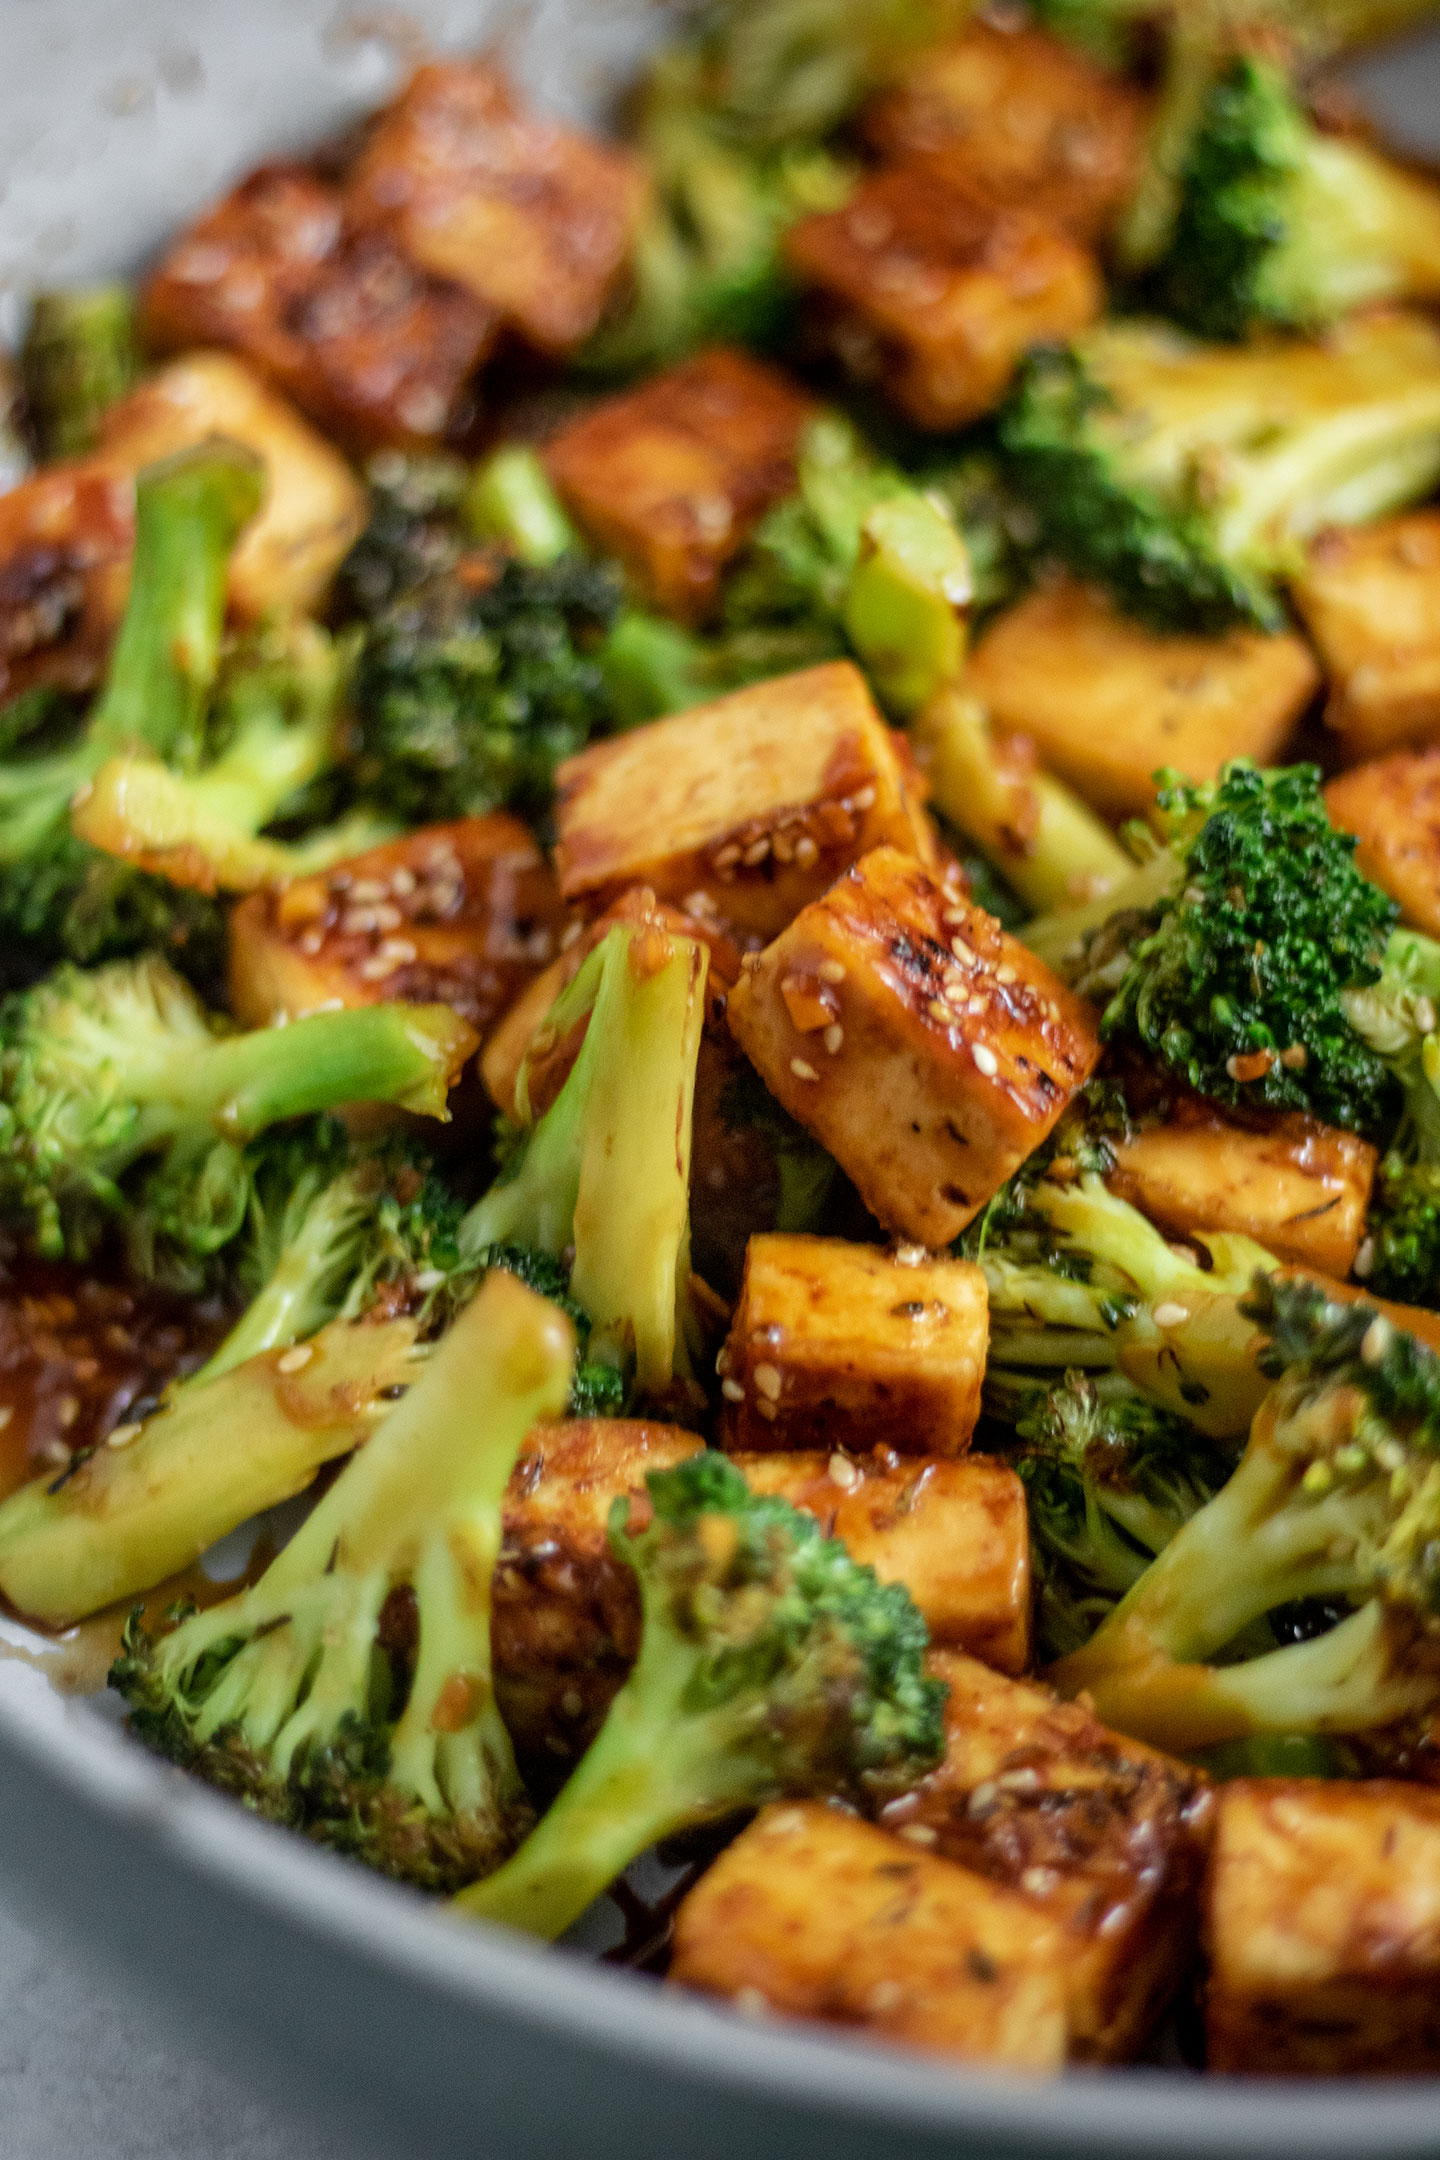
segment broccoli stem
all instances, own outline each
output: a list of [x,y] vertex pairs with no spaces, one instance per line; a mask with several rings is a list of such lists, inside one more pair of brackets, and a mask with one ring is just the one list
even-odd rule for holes
[[625,729],[689,709],[713,695],[714,685],[705,680],[706,653],[703,642],[677,624],[634,608],[622,612],[600,648],[600,662],[618,728]]
[[965,542],[942,510],[919,490],[908,490],[873,505],[861,525],[858,557],[844,600],[843,621],[847,637],[882,701],[898,714],[912,713],[960,674],[965,648],[965,610],[974,594]]
[[358,1171],[337,1176],[308,1206],[297,1234],[286,1243],[274,1269],[209,1361],[191,1378],[190,1385],[207,1383],[271,1349],[283,1349],[309,1336],[335,1309],[325,1294],[327,1284],[341,1280],[374,1211],[375,1197]]
[[21,354],[21,370],[28,418],[42,460],[79,457],[95,447],[103,414],[130,390],[139,372],[140,359],[136,337],[134,292],[127,284],[110,284],[86,289],[36,294]]
[[466,524],[477,539],[498,541],[527,564],[543,566],[580,547],[579,539],[551,485],[539,456],[527,446],[515,444],[497,450],[477,468],[467,489],[462,508]]
[[1032,952],[1062,974],[1082,957],[1086,938],[1120,914],[1146,915],[1172,893],[1181,878],[1182,864],[1172,847],[1160,847],[1142,865],[1131,865],[1125,877],[1095,899],[1052,909],[1023,925],[1022,940]]

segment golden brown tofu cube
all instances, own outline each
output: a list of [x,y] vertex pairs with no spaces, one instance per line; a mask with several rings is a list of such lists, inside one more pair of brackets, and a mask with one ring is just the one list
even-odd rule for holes
[[892,847],[871,853],[796,919],[745,971],[727,1006],[732,1030],[771,1090],[840,1163],[877,1219],[898,1234],[934,1249],[949,1245],[1046,1136],[1098,1060],[1097,1015],[991,916]]
[[858,381],[874,383],[918,427],[945,432],[981,416],[1000,401],[1023,354],[1036,342],[1067,338],[1089,325],[1101,311],[1104,287],[1093,256],[1061,229],[1026,211],[996,205],[973,191],[942,182],[924,167],[895,166],[862,181],[843,208],[806,217],[790,230],[786,244],[790,265],[813,296],[812,327]]
[[876,710],[863,676],[850,662],[835,662],[754,685],[702,707],[596,743],[561,765],[557,775],[557,867],[565,900],[593,910],[630,885],[645,885],[662,899],[703,914],[709,908],[734,929],[761,938],[772,937],[863,853],[886,842],[928,858],[934,845],[890,733]]
[[645,193],[644,173],[632,154],[517,105],[509,83],[488,60],[450,60],[421,66],[372,130],[347,186],[347,210],[356,221],[384,228],[412,260],[437,279],[450,280],[543,352],[564,353],[593,332],[625,267]]
[[1356,862],[1364,874],[1399,903],[1404,919],[1432,937],[1440,937],[1440,748],[1400,753],[1354,767],[1329,784],[1325,793],[1332,824],[1357,836]]
[[944,181],[981,192],[998,202],[1031,210],[1085,239],[1101,234],[1131,198],[1149,117],[1149,101],[1131,85],[1092,63],[1072,45],[1045,32],[983,18],[946,45],[921,51],[900,80],[873,100],[861,120],[867,140],[886,160],[921,163]]
[[524,823],[505,813],[426,827],[280,889],[253,893],[231,912],[227,947],[230,1009],[247,1026],[268,1026],[279,1016],[387,1001],[448,1004],[483,1036],[556,951],[563,912],[544,856]]
[[548,471],[567,506],[597,545],[622,560],[655,605],[687,622],[704,618],[717,598],[722,570],[741,550],[765,511],[796,488],[795,459],[801,436],[816,408],[810,398],[776,369],[731,348],[710,349],[622,394],[606,399],[554,436],[544,452]]
[[161,352],[215,344],[240,351],[325,429],[357,447],[431,445],[471,416],[471,381],[496,340],[499,318],[461,286],[430,276],[380,231],[356,230],[347,222],[340,194],[299,166],[263,167],[197,221],[170,250],[143,288],[143,317],[148,338]]
[[1273,764],[1319,684],[1310,649],[1298,636],[1237,631],[1218,638],[1155,633],[1125,617],[1106,597],[1076,581],[1061,579],[1042,586],[996,620],[972,655],[965,686],[987,709],[996,728],[1030,737],[1045,764],[1071,783],[1097,811],[1115,817],[1146,813],[1154,804],[1156,769],[1169,765],[1194,782],[1212,779],[1227,760],[1242,756]]
[[856,1561],[873,1568],[882,1582],[903,1582],[926,1621],[933,1644],[962,1650],[1007,1673],[1023,1672],[1030,1650],[1030,1576],[1028,1523],[1023,1486],[1013,1470],[993,1457],[899,1459],[889,1449],[858,1457],[832,1449],[826,1452],[736,1454],[734,1459],[754,1490],[780,1496],[818,1519],[826,1536],[841,1540]]
[[935,1650],[930,1670],[949,1684],[945,1760],[916,1790],[885,1808],[882,1823],[923,1848],[1019,1892],[1061,1932],[1056,1965],[1064,1987],[1069,2056],[1080,2061],[1117,2062],[1134,2057],[1186,1974],[1198,1930],[1200,1888],[1213,1821],[1213,1797],[1204,1774],[1105,1729],[1081,1703],[1061,1703],[1045,1688],[1003,1677],[970,1658]]
[[752,1237],[747,1253],[741,1295],[723,1357],[727,1447],[733,1450],[885,1447],[907,1454],[953,1457],[967,1449],[980,1411],[980,1392],[988,1341],[988,1293],[982,1271],[968,1262],[940,1258],[907,1265],[882,1249],[825,1237],[773,1234]]
[[1440,1792],[1405,1782],[1241,1779],[1222,1787],[1206,1899],[1208,2067],[1215,2071],[1281,2076],[1434,2075],[1440,2068]]
[[1343,762],[1373,757],[1401,745],[1430,741],[1440,729],[1440,511],[1432,507],[1352,529],[1326,532],[1312,543],[1306,569],[1292,584],[1292,595],[1318,650],[1331,690],[1325,720],[1336,732]]
[[323,599],[338,566],[367,522],[367,495],[342,456],[247,366],[227,353],[192,353],[160,369],[106,415],[102,429],[101,459],[131,472],[221,434],[254,451],[265,464],[266,494],[260,510],[242,534],[229,562],[228,593],[233,612],[247,620],[314,610]]
[[735,1840],[679,1907],[670,1980],[727,1999],[747,2014],[805,2017],[860,2030],[909,2048],[1018,2071],[1057,2072],[1065,2058],[1065,2017],[1057,1931],[1022,1898],[839,1811],[811,1803],[771,1806]]
[[700,1436],[666,1425],[616,1419],[566,1421],[534,1428],[511,1477],[504,1506],[502,1547],[493,1581],[492,1635],[497,1697],[516,1747],[527,1760],[565,1762],[579,1757],[598,1729],[639,1648],[641,1611],[635,1572],[611,1553],[606,1526],[614,1500],[627,1497],[638,1512],[648,1509],[647,1473],[672,1467],[704,1448]]
[[1376,1149],[1358,1137],[1296,1113],[1252,1124],[1226,1118],[1209,1105],[1187,1097],[1167,1105],[1162,1118],[1142,1121],[1128,1139],[1113,1143],[1114,1168],[1107,1176],[1107,1185],[1171,1235],[1184,1239],[1197,1231],[1239,1232],[1252,1238],[1281,1260],[1343,1277],[1351,1272],[1362,1236],[1376,1167]]
[[134,496],[129,474],[89,459],[54,465],[31,475],[0,495],[0,703],[41,684],[82,692],[98,681],[124,597],[134,533]]

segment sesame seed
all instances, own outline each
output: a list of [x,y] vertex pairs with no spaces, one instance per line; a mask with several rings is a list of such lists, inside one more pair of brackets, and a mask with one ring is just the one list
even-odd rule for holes
[[765,1826],[767,1833],[772,1836],[789,1836],[803,1831],[806,1825],[806,1818],[803,1809],[793,1807],[776,1811],[770,1816]]
[[1361,1359],[1368,1365],[1376,1365],[1383,1361],[1390,1342],[1391,1330],[1389,1322],[1382,1316],[1376,1316],[1367,1329],[1360,1346]]
[[0,1406],[0,1430],[4,1430],[11,1422],[14,1416],[14,1408],[10,1405]]
[[928,1010],[930,1016],[942,1025],[952,1024],[956,1016],[952,1008],[942,999],[937,998],[929,1001]]
[[1360,1246],[1357,1252],[1353,1267],[1354,1275],[1363,1280],[1372,1272],[1376,1256],[1376,1249],[1373,1237],[1367,1237]]
[[276,1362],[276,1370],[286,1374],[294,1373],[304,1368],[312,1359],[314,1355],[313,1345],[301,1344],[294,1347],[284,1353]]
[[972,1047],[972,1056],[976,1068],[984,1077],[994,1077],[998,1071],[998,1060],[993,1052],[985,1044],[977,1044]]
[[993,1806],[998,1797],[998,1787],[994,1781],[982,1781],[973,1789],[968,1802],[968,1812],[973,1815],[982,1815]]
[[581,1716],[584,1706],[583,1697],[577,1689],[566,1689],[561,1699],[561,1707],[564,1714],[572,1719]]
[[1007,963],[996,969],[995,980],[999,986],[1011,986],[1018,978],[1016,969],[1011,965]]
[[902,1826],[899,1832],[900,1836],[917,1845],[932,1847],[938,1842],[938,1834],[935,1828],[926,1824],[916,1823]]
[[818,857],[818,848],[816,843],[809,835],[802,835],[795,844],[794,855],[797,865],[803,869],[812,868]]
[[390,880],[391,890],[396,896],[407,897],[415,891],[417,882],[414,874],[409,868],[402,865],[393,872]]
[[769,856],[771,845],[769,838],[762,836],[746,848],[741,859],[746,867],[755,867]]
[[415,960],[417,956],[417,949],[413,943],[407,940],[398,938],[387,938],[379,948],[380,954],[402,965]]
[[727,1377],[722,1380],[721,1391],[726,1400],[738,1404],[743,1402],[745,1398],[745,1389],[741,1384],[732,1378]]
[[1188,1308],[1178,1302],[1168,1301],[1156,1305],[1153,1309],[1152,1317],[1156,1325],[1162,1328],[1173,1328],[1184,1324],[1190,1317]]
[[762,1399],[756,1405],[759,1415],[769,1422],[775,1422],[777,1415],[777,1409],[775,1405]]
[[585,926],[583,922],[577,920],[568,925],[562,935],[560,942],[561,951],[568,951],[584,934]]
[[299,940],[300,951],[307,957],[314,957],[320,953],[324,942],[323,933],[317,930],[312,930],[305,933]]
[[790,1071],[796,1078],[809,1082],[816,1082],[819,1078],[818,1071],[806,1061],[798,1057],[790,1059]]
[[868,786],[855,793],[851,799],[851,807],[863,813],[873,807],[876,800],[876,789],[872,786]]
[[967,965],[974,965],[977,957],[972,949],[965,940],[957,935],[950,939],[950,948],[956,959]]
[[399,928],[403,919],[401,911],[388,901],[376,906],[374,910],[375,929],[383,933],[391,932]]
[[904,1243],[896,1246],[892,1256],[896,1265],[911,1268],[922,1265],[925,1258],[925,1249],[918,1244]]
[[746,952],[742,957],[741,962],[742,970],[748,974],[754,974],[760,970],[762,963],[762,955],[758,952]]
[[350,889],[352,900],[357,903],[373,903],[385,900],[387,893],[387,888],[385,882],[372,878],[361,878],[353,881]]
[[1049,1894],[1057,1887],[1060,1879],[1056,1870],[1042,1866],[1032,1866],[1024,1870],[1020,1877],[1020,1888],[1030,1894],[1040,1896]]
[[713,859],[716,868],[722,870],[730,868],[740,861],[741,850],[738,844],[730,843],[718,850]]
[[837,986],[845,981],[847,971],[843,964],[835,960],[825,960],[818,965],[817,972],[820,979],[829,985]]
[[346,935],[368,935],[378,928],[377,910],[370,906],[356,906],[348,909],[341,919],[340,928]]
[[761,1363],[754,1368],[752,1376],[756,1387],[767,1400],[773,1402],[778,1400],[782,1387],[782,1375],[779,1368],[769,1363]]
[[842,1048],[844,1037],[843,1027],[838,1023],[833,1023],[824,1030],[822,1039],[827,1053],[836,1056]]
[[67,1396],[58,1401],[56,1413],[58,1422],[62,1429],[68,1429],[78,1418],[81,1406],[79,1400],[73,1396]]
[[400,959],[387,953],[382,952],[371,957],[362,964],[358,972],[364,981],[382,981],[395,972],[402,963]]
[[118,1426],[108,1435],[107,1446],[115,1450],[123,1450],[132,1444],[140,1435],[144,1426],[139,1422],[129,1422]]
[[418,1271],[413,1280],[413,1288],[424,1295],[441,1286],[445,1279],[444,1272],[436,1267]]
[[962,909],[951,908],[944,911],[942,919],[947,926],[953,927],[963,925],[966,921],[966,914]]
[[855,1464],[842,1454],[838,1452],[831,1456],[828,1466],[828,1474],[830,1481],[845,1491],[852,1490],[860,1481],[860,1474]]

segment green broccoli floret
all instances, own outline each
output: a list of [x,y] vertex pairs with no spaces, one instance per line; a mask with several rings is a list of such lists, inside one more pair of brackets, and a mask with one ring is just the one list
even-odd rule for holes
[[[1085,1646],[1052,1670],[1065,1692],[1091,1691],[1099,1718],[1139,1738],[1182,1752],[1258,1732],[1363,1733],[1433,1708],[1440,1696],[1437,1612],[1440,1606],[1440,1359],[1368,1306],[1330,1301],[1319,1284],[1300,1279],[1258,1281],[1246,1310],[1269,1337],[1261,1365],[1276,1385],[1257,1415],[1242,1462],[1223,1489],[1182,1528]],[[1337,1626],[1315,1638],[1216,1663],[1275,1609],[1306,1599],[1334,1600],[1354,1608]]]
[[0,1208],[42,1255],[86,1261],[113,1232],[123,1237],[131,1265],[139,1274],[197,1288],[246,1221],[253,1184],[245,1144],[274,1124],[353,1102],[389,1102],[443,1118],[449,1089],[474,1044],[473,1033],[446,1007],[393,1004],[321,1013],[275,1028],[229,1033],[164,962],[148,956],[87,973],[68,967],[6,1003],[0,1021]]
[[1273,584],[1296,563],[1301,543],[1324,526],[1362,523],[1424,496],[1440,474],[1440,334],[1418,315],[1358,315],[1320,343],[1272,342],[1250,348],[1194,344],[1169,327],[1138,319],[1106,323],[1068,347],[1031,355],[996,426],[1013,484],[1036,516],[1044,547],[1082,576],[1105,585],[1125,609],[1156,628],[1217,634],[1239,623],[1275,630],[1285,621]]
[[135,323],[135,296],[129,285],[113,284],[90,288],[36,294],[20,357],[27,420],[41,460],[77,457],[95,448],[103,414],[130,390],[140,373],[141,361]]
[[431,1889],[452,1889],[493,1868],[526,1823],[527,1805],[492,1686],[489,1585],[501,1543],[501,1500],[531,1425],[564,1410],[573,1358],[573,1336],[562,1314],[498,1270],[440,1343],[410,1389],[346,1468],[284,1551],[251,1589],[154,1639],[133,1619],[110,1680],[130,1706],[133,1729],[151,1746],[267,1815],[406,1881]]
[[774,1230],[783,1233],[808,1233],[820,1229],[839,1174],[836,1162],[768,1091],[755,1069],[746,1062],[726,1085],[720,1101],[720,1114],[728,1130],[751,1130],[760,1136],[773,1160],[777,1185]]
[[1391,933],[1378,982],[1346,995],[1345,1007],[1353,1028],[1391,1070],[1401,1096],[1401,1113],[1377,1172],[1364,1238],[1354,1271],[1377,1294],[1428,1307],[1440,1301],[1440,1019],[1440,943],[1403,927]]
[[1378,1296],[1433,1309],[1440,1300],[1440,1160],[1411,1161],[1399,1150],[1389,1150],[1378,1166],[1363,1242],[1355,1264],[1355,1274]]
[[[689,1179],[695,1070],[703,1022],[708,956],[701,945],[616,924],[592,951],[547,1018],[557,1037],[586,1022],[579,1054],[557,1097],[542,1117],[527,1128],[508,1173],[471,1210],[461,1231],[461,1251],[472,1257],[495,1247],[518,1246],[558,1258],[574,1248],[568,1291],[592,1321],[589,1357],[633,1374],[641,1395],[655,1394],[690,1376]],[[515,1096],[523,1108],[526,1099],[523,1067]]]
[[944,1685],[924,1676],[925,1624],[902,1584],[882,1586],[813,1520],[781,1500],[752,1494],[739,1470],[720,1455],[703,1454],[646,1480],[654,1517],[644,1529],[631,1530],[629,1501],[617,1501],[610,1517],[610,1546],[638,1575],[644,1620],[639,1657],[595,1741],[548,1813],[510,1863],[457,1901],[463,1912],[551,1939],[563,1933],[639,1854],[659,1839],[782,1796],[832,1795],[871,1810],[917,1780],[941,1755]]

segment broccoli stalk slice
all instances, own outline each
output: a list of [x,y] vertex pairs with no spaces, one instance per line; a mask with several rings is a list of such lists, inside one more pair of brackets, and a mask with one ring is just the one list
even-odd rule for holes
[[[519,1245],[557,1256],[574,1246],[570,1291],[592,1320],[589,1356],[620,1365],[634,1358],[637,1387],[648,1394],[689,1375],[689,1174],[695,1069],[702,1029],[708,954],[695,942],[616,925],[590,955],[549,1015],[547,1024],[562,1035],[589,1012],[579,1055],[556,1100],[531,1130],[518,1170],[479,1201],[462,1227],[462,1249],[470,1255],[494,1246]],[[524,1071],[516,1097],[524,1108]]]
[[338,1313],[364,1262],[379,1196],[362,1168],[358,1166],[326,1180],[305,1180],[292,1195],[284,1212],[279,1253],[260,1289],[212,1357],[189,1384],[207,1383],[266,1351],[287,1348],[312,1336]]
[[629,1501],[617,1501],[610,1515],[611,1549],[637,1571],[643,1611],[641,1651],[597,1738],[548,1814],[501,1872],[461,1895],[461,1911],[547,1938],[561,1935],[640,1853],[661,1837],[785,1794],[832,1794],[870,1807],[916,1780],[941,1754],[944,1686],[924,1677],[925,1625],[902,1585],[885,1586],[788,1503],[753,1495],[736,1467],[712,1453],[647,1478],[654,1516],[646,1529],[631,1530]]
[[44,461],[82,456],[95,447],[105,412],[131,389],[140,371],[133,289],[122,283],[36,294],[20,357],[26,415],[40,456]]
[[496,451],[475,470],[461,506],[466,524],[476,539],[497,541],[526,563],[543,567],[566,554],[580,551],[580,541],[554,490],[537,453],[526,445],[508,444]]
[[[138,1735],[269,1813],[390,1873],[430,1887],[453,1887],[496,1863],[525,1817],[523,1793],[492,1682],[489,1585],[500,1547],[502,1501],[511,1472],[532,1424],[564,1412],[574,1354],[574,1331],[557,1309],[503,1270],[493,1273],[423,1366],[417,1379],[255,1586],[219,1607],[193,1615],[156,1642],[133,1626],[111,1680],[129,1702]],[[407,1686],[388,1653],[381,1616],[398,1592],[413,1598],[414,1659]]]
[[[1276,1385],[1256,1416],[1244,1457],[1231,1479],[1177,1534],[1087,1644],[1053,1670],[1066,1692],[1090,1689],[1100,1716],[1164,1746],[1204,1746],[1257,1731],[1363,1731],[1431,1706],[1440,1692],[1440,1667],[1433,1656],[1436,1530],[1440,1525],[1440,1359],[1368,1306],[1331,1301],[1313,1281],[1258,1279],[1246,1310],[1270,1335],[1261,1362]],[[1267,1613],[1298,1598],[1345,1599],[1359,1608],[1329,1635],[1216,1668],[1210,1663]]]

